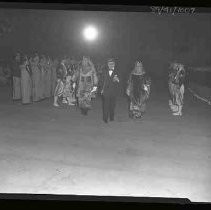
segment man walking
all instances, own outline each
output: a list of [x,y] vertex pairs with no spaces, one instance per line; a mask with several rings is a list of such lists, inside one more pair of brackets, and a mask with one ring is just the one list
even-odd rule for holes
[[119,79],[116,70],[115,66],[115,62],[113,59],[109,59],[103,76],[103,87],[101,93],[102,93],[103,105],[103,121],[106,123],[108,123],[108,119],[109,117],[110,121],[114,121],[114,113],[116,102],[117,91],[119,82]]

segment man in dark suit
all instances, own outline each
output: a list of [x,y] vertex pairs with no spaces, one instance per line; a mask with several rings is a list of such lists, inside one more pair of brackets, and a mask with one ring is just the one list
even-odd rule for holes
[[117,91],[118,91],[119,78],[117,74],[115,66],[115,62],[113,59],[109,59],[106,67],[104,72],[103,79],[103,87],[101,93],[102,93],[103,105],[103,121],[106,123],[108,123],[108,119],[109,117],[110,121],[114,121],[114,113],[116,102]]

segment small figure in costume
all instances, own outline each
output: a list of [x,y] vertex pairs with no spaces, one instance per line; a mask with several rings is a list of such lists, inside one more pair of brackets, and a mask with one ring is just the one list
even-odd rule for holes
[[58,101],[59,97],[63,97],[64,90],[65,84],[66,75],[67,73],[65,68],[64,67],[63,62],[58,66],[57,71],[57,83],[54,93],[54,103],[53,105],[57,107],[59,106]]
[[64,98],[67,100],[69,106],[70,105],[74,106],[76,101],[75,96],[75,90],[74,73],[74,69],[73,69],[70,67],[69,67],[65,81],[65,85],[64,89],[63,98]]
[[172,63],[170,66],[169,78],[168,82],[169,88],[170,97],[169,104],[170,108],[172,111],[173,115],[178,116],[182,116],[182,112],[184,95],[185,88],[184,84],[185,80],[185,70],[184,65],[183,65],[179,63]]

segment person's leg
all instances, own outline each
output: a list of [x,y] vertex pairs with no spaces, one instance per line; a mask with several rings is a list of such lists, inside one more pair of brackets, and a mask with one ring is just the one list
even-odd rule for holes
[[114,115],[116,103],[116,97],[115,96],[111,96],[110,98],[109,109],[109,113],[110,121],[114,121]]
[[21,79],[22,78],[17,77],[13,77],[13,84],[14,82],[13,91],[13,100],[20,100],[21,98],[21,81],[20,83]]
[[109,97],[107,96],[102,96],[102,100],[103,110],[103,120],[106,124],[108,122],[109,110]]
[[54,104],[53,105],[57,107],[59,106],[58,101],[58,96],[55,95],[54,98]]
[[130,97],[127,97],[128,107],[128,114],[129,118],[132,118],[131,111],[131,101]]
[[182,112],[182,103],[181,99],[182,101],[181,95],[179,87],[176,92],[175,103],[176,101],[177,108],[176,112],[173,113],[173,115],[180,115],[181,117],[182,113],[181,110]]

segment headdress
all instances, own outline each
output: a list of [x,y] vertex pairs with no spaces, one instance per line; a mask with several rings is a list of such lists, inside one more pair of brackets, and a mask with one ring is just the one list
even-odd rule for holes
[[145,70],[141,61],[137,61],[135,64],[134,71],[133,69],[132,74],[137,75],[141,75],[145,74]]

